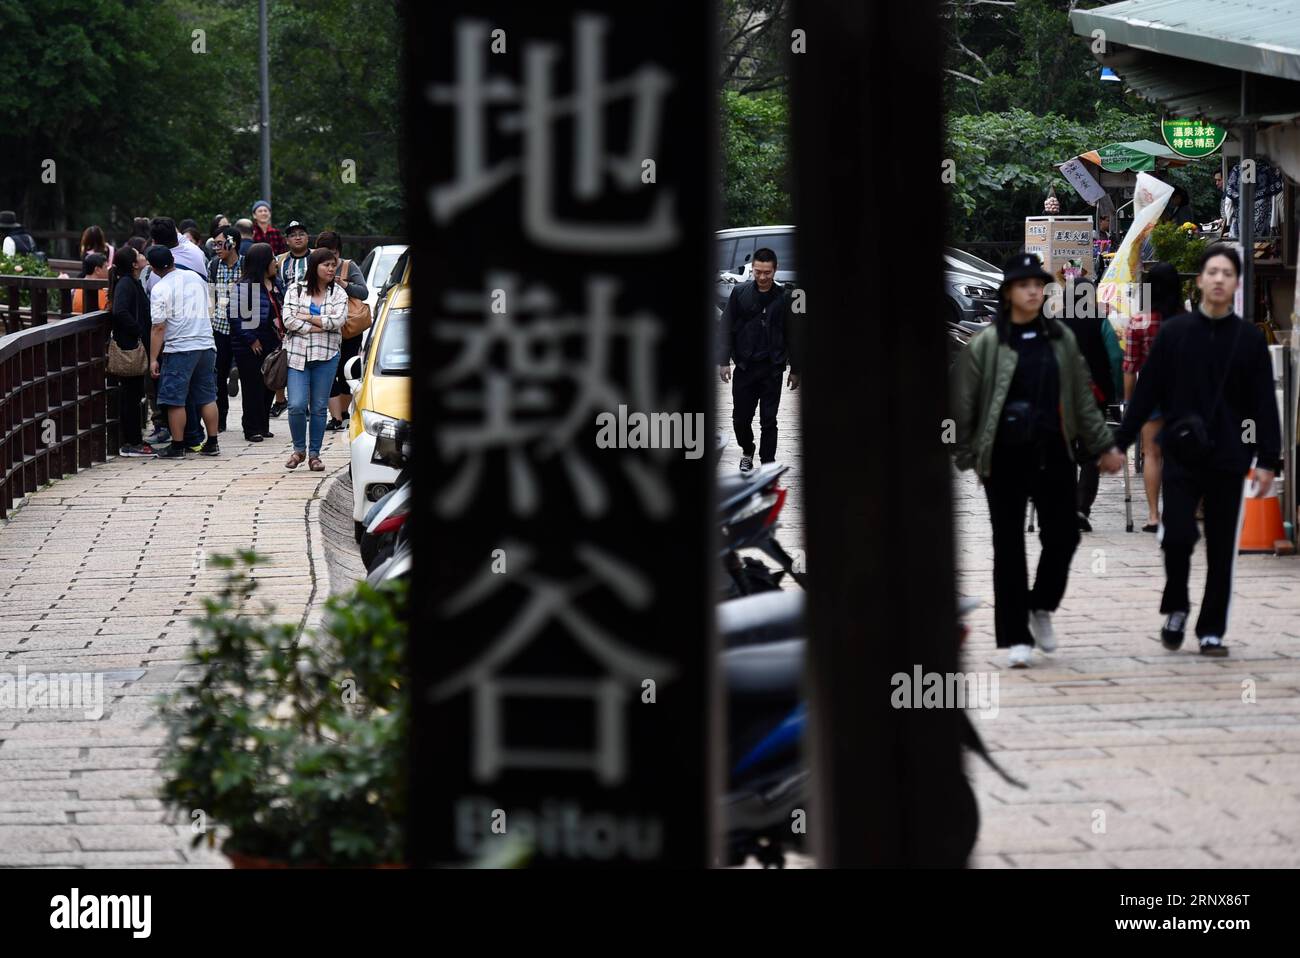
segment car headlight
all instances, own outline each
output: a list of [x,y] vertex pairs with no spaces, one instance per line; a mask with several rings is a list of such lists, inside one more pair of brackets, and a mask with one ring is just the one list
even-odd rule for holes
[[386,434],[394,437],[397,419],[369,410],[362,409],[361,415],[364,431],[373,436],[378,437]]
[[981,285],[957,285],[955,288],[963,295],[971,299],[995,301],[997,297],[997,291],[993,287]]

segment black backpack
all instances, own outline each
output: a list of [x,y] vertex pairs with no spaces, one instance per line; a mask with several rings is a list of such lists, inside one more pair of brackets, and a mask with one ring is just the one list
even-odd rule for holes
[[23,232],[14,232],[8,237],[13,241],[16,255],[31,255],[37,252],[36,244],[33,238],[29,233]]

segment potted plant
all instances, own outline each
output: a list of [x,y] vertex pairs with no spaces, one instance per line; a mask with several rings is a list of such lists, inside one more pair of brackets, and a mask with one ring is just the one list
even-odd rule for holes
[[394,866],[402,861],[406,795],[405,775],[408,709],[402,677],[407,629],[404,581],[376,590],[362,581],[349,594],[329,599],[321,633],[299,635],[296,624],[272,622],[274,608],[256,600],[256,581],[248,573],[261,559],[252,551],[241,551],[235,556],[210,560],[228,572],[221,592],[208,600],[187,660],[200,674],[161,702],[168,733],[162,800],[182,821],[197,821],[194,846],[205,840],[215,846],[215,827],[227,834],[220,848],[236,867],[336,867]]

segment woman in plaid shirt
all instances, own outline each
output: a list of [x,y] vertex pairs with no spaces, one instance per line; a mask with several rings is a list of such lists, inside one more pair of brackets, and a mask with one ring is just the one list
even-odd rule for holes
[[[285,466],[293,470],[306,459],[312,471],[324,471],[320,451],[325,429],[327,403],[339,360],[341,329],[347,319],[347,293],[333,282],[339,259],[334,250],[321,248],[309,255],[306,279],[292,285],[286,293],[283,309],[283,321],[286,332],[284,347],[288,354],[288,381],[289,421],[294,451]],[[307,440],[309,413],[310,417],[310,447]]]
[[[1146,281],[1150,284],[1151,306],[1150,312],[1134,316],[1129,324],[1123,364],[1124,396],[1126,403],[1131,400],[1136,384],[1137,377],[1146,361],[1163,321],[1185,312],[1183,302],[1181,280],[1173,265],[1157,262],[1146,273]],[[1160,523],[1159,496],[1163,468],[1162,449],[1157,439],[1165,421],[1157,409],[1140,431],[1144,462],[1142,472],[1149,512],[1148,521],[1143,527],[1144,532],[1157,532]]]

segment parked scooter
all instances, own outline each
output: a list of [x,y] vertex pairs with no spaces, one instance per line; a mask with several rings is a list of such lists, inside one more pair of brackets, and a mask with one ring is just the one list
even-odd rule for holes
[[[721,598],[726,599],[780,589],[783,576],[788,573],[800,586],[805,587],[805,574],[776,538],[777,518],[785,502],[787,490],[778,483],[789,467],[771,463],[760,466],[748,474],[728,474],[718,479],[718,512],[720,556],[726,576]],[[739,550],[757,548],[779,565],[775,571],[756,557],[739,555]]]
[[411,512],[413,487],[409,481],[411,455],[410,424],[403,419],[384,428],[376,440],[374,458],[400,471],[392,490],[371,506],[364,518],[365,529],[359,543],[363,563],[368,572],[393,555],[398,532],[404,527]]
[[[752,854],[764,867],[783,868],[786,854],[805,851],[805,835],[794,827],[797,812],[811,807],[810,776],[802,751],[808,715],[801,687],[804,661],[804,593],[781,590],[720,603],[717,613],[718,632],[724,648],[720,665],[727,687],[728,782],[722,805],[725,827],[725,862],[728,866],[743,864]],[[961,713],[963,744],[982,758],[1009,783],[1023,789],[1024,785],[1007,775],[990,757],[965,711]],[[981,603],[978,599],[959,599],[956,641],[963,644],[966,636],[965,616]],[[963,780],[968,800],[969,842],[973,844],[977,812],[969,783]]]

